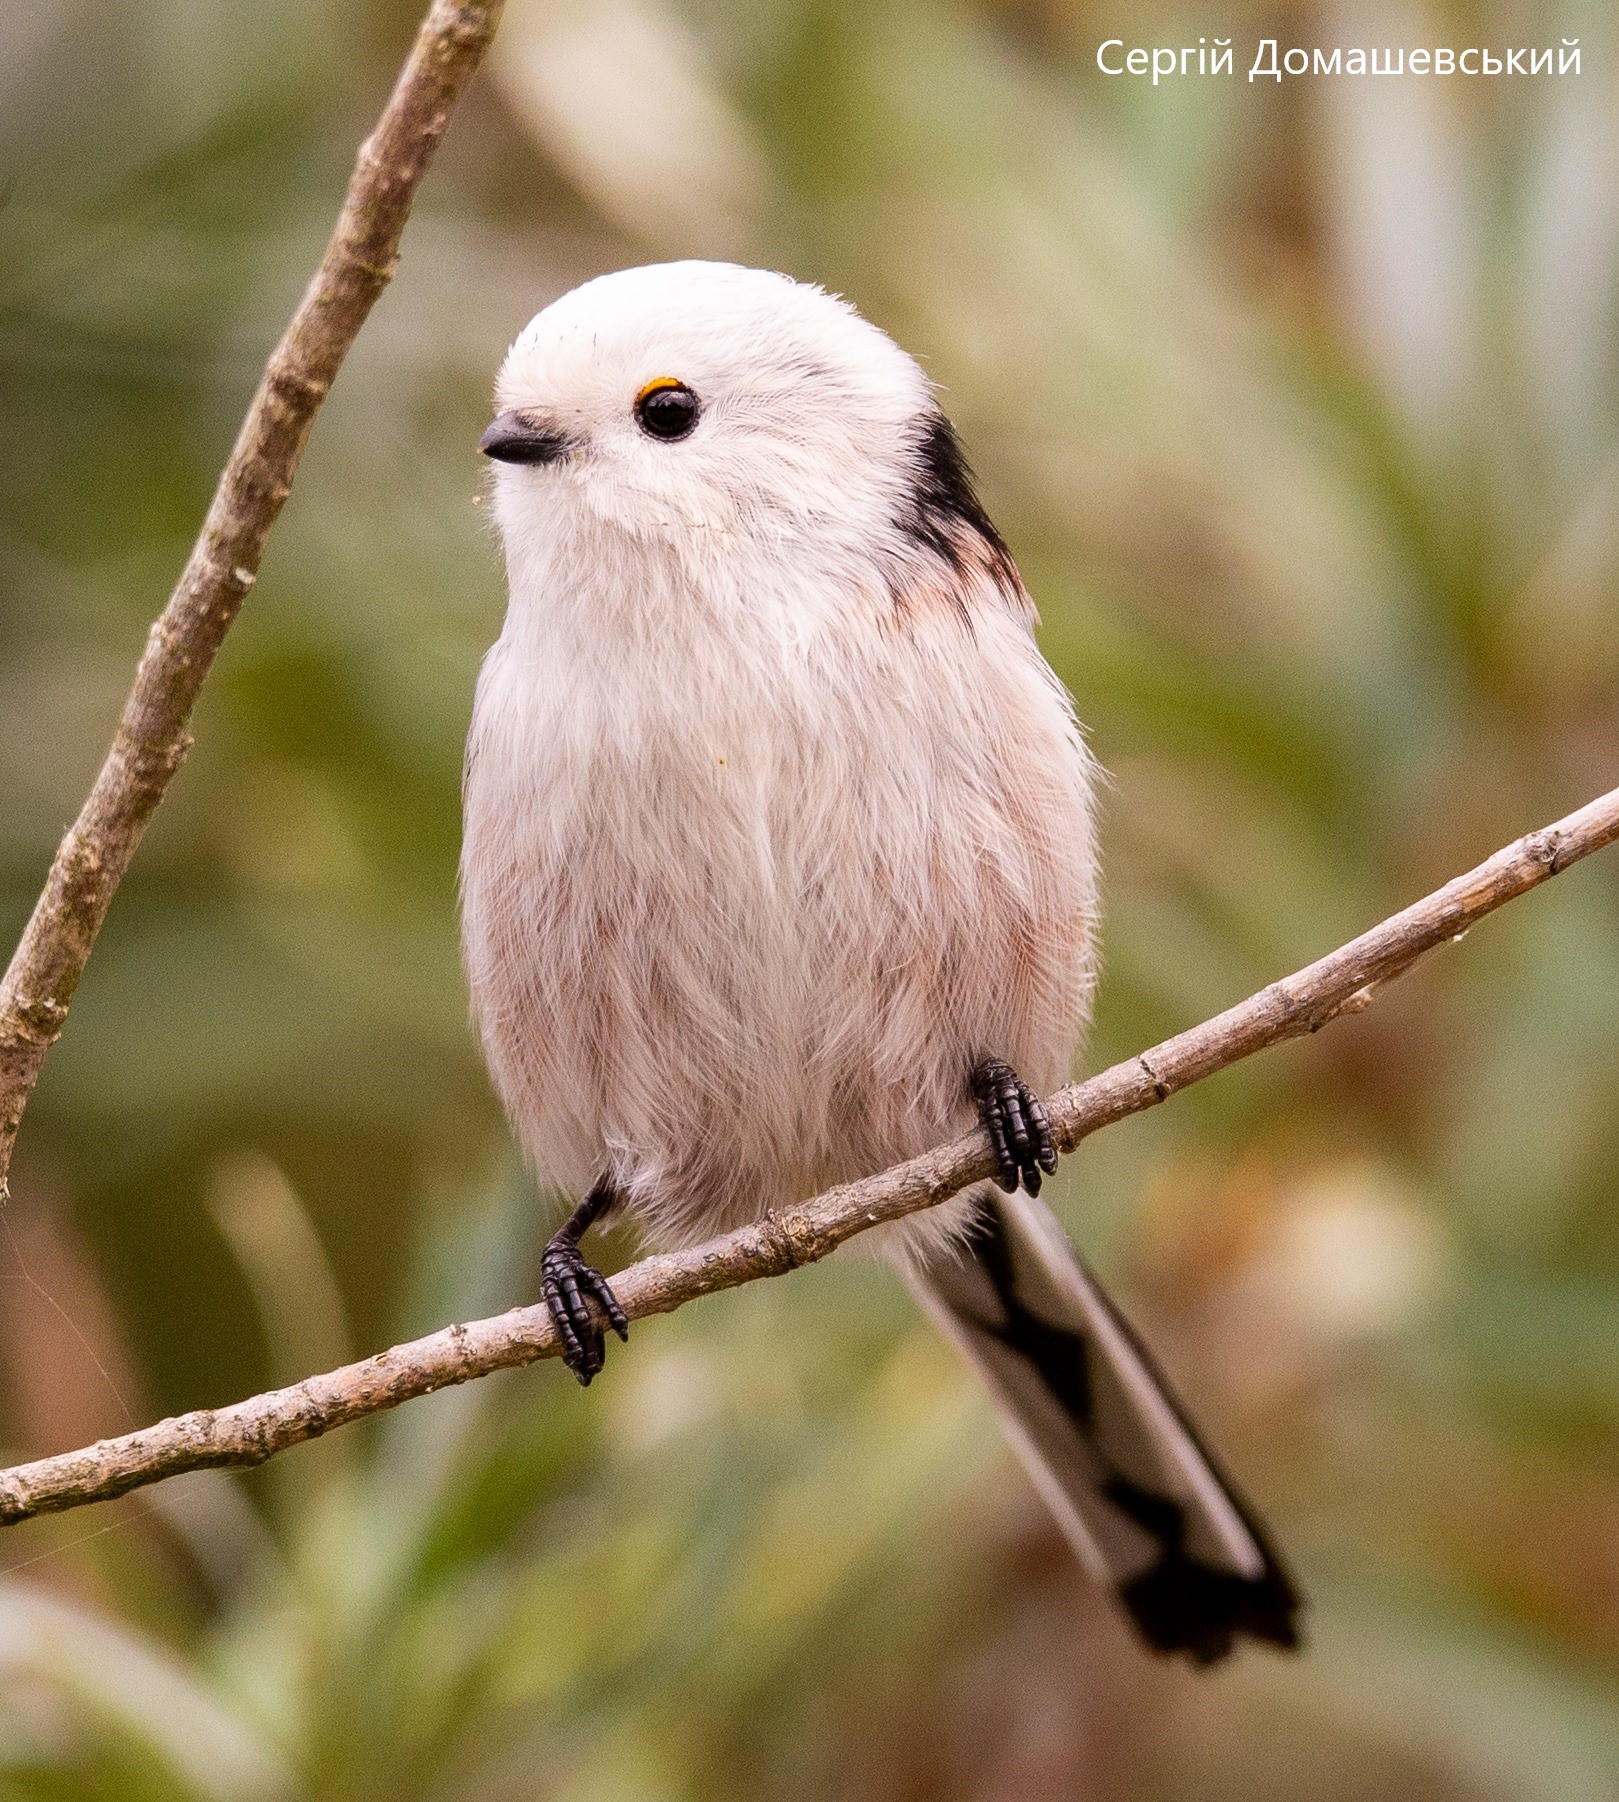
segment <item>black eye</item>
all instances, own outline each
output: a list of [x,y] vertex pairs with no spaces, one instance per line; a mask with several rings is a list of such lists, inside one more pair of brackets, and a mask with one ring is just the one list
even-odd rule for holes
[[637,397],[634,409],[638,423],[649,435],[664,441],[678,440],[688,435],[696,424],[700,411],[697,395],[684,384],[669,378],[661,378],[643,388]]

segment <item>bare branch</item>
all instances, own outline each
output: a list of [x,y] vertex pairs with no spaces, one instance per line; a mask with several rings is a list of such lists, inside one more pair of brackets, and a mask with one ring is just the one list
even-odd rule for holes
[[[1619,837],[1619,788],[1558,822],[1515,842],[1472,870],[1321,959],[1196,1027],[1059,1094],[1046,1103],[1059,1145],[1070,1151],[1084,1138],[1266,1047],[1309,1032],[1365,1005],[1374,991],[1499,907]],[[0,1525],[97,1501],[194,1469],[260,1464],[281,1450],[434,1390],[556,1354],[559,1342],[543,1306],[528,1306],[483,1321],[456,1325],[332,1372],[217,1410],[196,1411],[81,1450],[0,1471]],[[986,1134],[977,1131],[877,1176],[841,1187],[690,1251],[647,1258],[614,1278],[614,1290],[631,1319],[671,1311],[692,1299],[818,1260],[861,1231],[946,1199],[994,1171]]]
[[359,152],[344,205],[320,265],[267,364],[185,570],[149,638],[110,750],[79,816],[60,844],[38,902],[0,986],[0,1201],[17,1132],[45,1056],[57,1038],[116,889],[172,776],[189,750],[188,718],[222,641],[255,579],[268,535],[287,497],[317,412],[369,311],[394,273],[401,235],[417,189],[447,127],[451,110],[494,34],[504,0],[434,0],[378,124]]

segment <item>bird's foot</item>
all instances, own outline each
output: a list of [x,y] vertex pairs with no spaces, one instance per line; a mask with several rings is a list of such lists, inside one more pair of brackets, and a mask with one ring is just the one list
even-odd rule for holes
[[983,1125],[990,1137],[996,1158],[998,1187],[1011,1194],[1021,1184],[1030,1195],[1039,1194],[1043,1174],[1056,1172],[1058,1158],[1050,1127],[1041,1102],[1008,1064],[995,1057],[981,1062],[972,1072],[971,1085]]
[[619,1339],[627,1341],[628,1319],[604,1276],[586,1262],[576,1242],[560,1233],[547,1244],[541,1259],[542,1295],[562,1341],[563,1360],[582,1386],[586,1386],[605,1364],[605,1339],[589,1304],[594,1300]]

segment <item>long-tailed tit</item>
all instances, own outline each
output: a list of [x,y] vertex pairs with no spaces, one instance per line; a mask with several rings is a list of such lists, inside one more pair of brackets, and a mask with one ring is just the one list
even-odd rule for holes
[[1166,1382],[1036,1194],[1057,1158],[1037,1096],[1066,1080],[1092,999],[1097,892],[1092,765],[1067,694],[1035,647],[1033,609],[1006,546],[979,503],[955,435],[917,363],[840,299],[773,273],[687,261],[592,280],[539,313],[509,351],[482,450],[497,463],[493,497],[509,570],[510,611],[479,680],[466,766],[462,904],[466,963],[488,1062],[517,1134],[542,1180],[583,1199],[544,1252],[542,1289],[581,1383],[601,1369],[605,1344],[592,1303],[623,1337],[623,1313],[578,1248],[584,1229],[616,1207],[661,1246],[686,1246],[923,1151],[982,1120],[1000,1160],[1000,1183],[869,1233],[988,1383],[1012,1441],[1086,1566],[1115,1591],[1151,1646],[1213,1661],[1242,1633],[1291,1647],[1298,1599],[1263,1530],[1205,1450]]

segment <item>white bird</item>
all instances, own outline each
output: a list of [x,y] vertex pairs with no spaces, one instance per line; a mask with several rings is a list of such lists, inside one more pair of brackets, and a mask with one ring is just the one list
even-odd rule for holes
[[484,435],[511,588],[505,627],[482,667],[468,745],[461,887],[465,962],[488,1063],[515,1130],[542,1181],[584,1199],[545,1250],[542,1289],[581,1383],[603,1366],[602,1319],[626,1336],[612,1289],[578,1250],[586,1227],[620,1208],[659,1246],[686,1246],[923,1151],[981,1119],[995,1142],[1003,1194],[988,1186],[869,1234],[986,1379],[1012,1441],[1087,1567],[1116,1591],[1148,1644],[1209,1662],[1243,1634],[1291,1647],[1298,1597],[1255,1518],[1219,1472],[1138,1341],[1035,1194],[1057,1159],[1037,1096],[1066,1081],[1090,1009],[1097,907],[1093,766],[1065,691],[1036,648],[1033,609],[1008,550],[978,501],[956,437],[917,363],[842,300],[780,274],[686,261],[604,275],[547,306],[518,336],[497,379],[495,421]]

